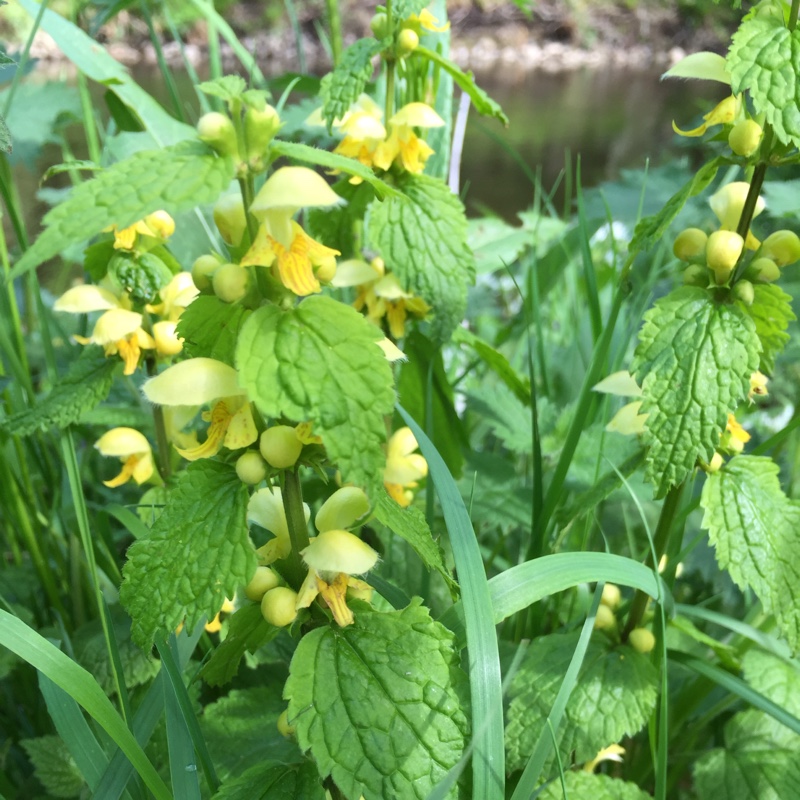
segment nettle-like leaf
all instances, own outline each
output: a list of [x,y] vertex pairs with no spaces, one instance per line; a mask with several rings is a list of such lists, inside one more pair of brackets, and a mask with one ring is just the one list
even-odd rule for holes
[[[564,774],[564,782],[569,800],[651,800],[651,796],[632,783],[612,778],[607,775],[590,773],[583,771],[569,771]],[[537,797],[541,800],[564,800],[564,796],[561,781],[556,779],[547,786]]]
[[271,760],[255,765],[233,780],[223,783],[214,796],[214,800],[325,800],[327,795],[321,784],[315,766],[310,762],[288,765],[276,765]]
[[755,297],[754,302],[749,306],[739,302],[739,307],[754,321],[762,349],[759,368],[770,375],[774,372],[776,358],[783,350],[790,337],[786,330],[790,322],[796,320],[791,305],[791,297],[775,284],[763,284],[755,283],[754,287]]
[[396,183],[408,198],[389,198],[381,203],[373,203],[370,209],[368,235],[371,243],[381,254],[387,266],[397,277],[403,288],[421,297],[433,308],[435,316],[432,323],[434,337],[445,342],[462,319],[466,308],[467,287],[475,281],[475,259],[467,243],[467,224],[462,203],[440,179],[406,173]]
[[314,433],[321,436],[329,456],[340,468],[345,480],[363,486],[373,493],[381,487],[385,456],[382,447],[387,436],[383,416],[393,411],[394,396],[391,368],[377,342],[381,337],[380,331],[352,308],[325,296],[311,296],[290,310],[283,310],[275,306],[264,306],[252,315],[241,329],[236,354],[236,363],[242,385],[264,416],[312,422]]
[[399,19],[406,19],[413,14],[418,14],[429,5],[429,0],[396,0],[393,9],[393,15]]
[[739,588],[751,587],[761,601],[767,613],[774,614],[780,629],[794,650],[800,645],[800,540],[797,535],[800,528],[800,504],[787,498],[781,489],[778,477],[779,468],[769,457],[739,456],[730,460],[720,472],[707,476],[700,503],[705,511],[702,526],[707,529],[720,567],[727,570]]
[[800,664],[795,660],[785,659],[771,653],[759,650],[749,650],[742,659],[742,667],[746,681],[759,692],[794,716],[800,716]]
[[140,647],[150,647],[156,634],[167,634],[184,621],[190,631],[204,618],[211,619],[220,609],[226,597],[233,597],[237,589],[249,581],[257,565],[255,551],[249,539],[246,518],[248,495],[233,466],[208,460],[201,460],[192,463],[182,472],[165,508],[153,525],[147,537],[138,539],[128,550],[128,560],[123,570],[124,579],[120,592],[120,599],[132,617],[132,638]]
[[75,762],[61,738],[57,736],[50,735],[21,741],[21,743],[34,767],[35,775],[52,797],[61,798],[71,798],[80,796],[85,786],[85,782]]
[[[423,800],[461,757],[468,728],[464,707],[466,677],[460,668],[451,632],[430,618],[429,612],[416,601],[402,611],[383,613],[364,608],[356,613],[355,624],[346,628],[319,628],[304,636],[295,652],[284,692],[301,750],[310,751],[323,778],[329,775],[349,800],[357,800],[362,794],[369,797]],[[456,796],[455,788],[447,797]]]
[[235,359],[235,349],[239,332],[252,312],[237,304],[224,303],[216,297],[208,296],[197,296],[181,315],[178,321],[177,336],[184,338],[184,353],[190,357],[208,357],[233,366]]
[[660,300],[645,315],[632,369],[641,384],[644,398],[641,413],[648,413],[646,439],[649,445],[647,479],[655,485],[658,497],[664,495],[671,485],[679,483],[692,471],[698,458],[708,461],[714,452],[727,419],[748,391],[750,375],[758,368],[760,346],[754,322],[736,306],[717,303],[707,291],[696,287],[682,287]]
[[330,131],[334,120],[343,118],[349,108],[362,92],[373,71],[372,58],[380,52],[387,43],[370,38],[364,38],[358,40],[344,51],[337,66],[331,74],[322,80],[321,95],[323,102],[322,113]]
[[[576,763],[588,761],[602,748],[638,731],[646,722],[655,706],[657,695],[657,673],[649,658],[626,645],[615,646],[597,634],[590,643],[574,690],[568,702],[562,724],[557,733],[562,760],[570,764],[572,751]],[[578,642],[579,632],[566,634],[553,634],[536,639],[531,645],[510,686],[506,734],[508,766],[511,771],[524,767],[544,726]]]
[[791,31],[783,25],[782,21],[773,17],[757,17],[744,22],[733,37],[726,62],[731,78],[731,89],[736,94],[748,90],[757,113],[763,113],[780,141],[800,146],[800,82],[797,71],[797,64],[800,57],[800,30]]
[[15,265],[10,277],[15,278],[57,254],[69,245],[86,240],[112,225],[123,229],[157,210],[162,209],[173,215],[196,206],[215,201],[234,176],[232,159],[218,157],[210,148],[198,141],[185,141],[163,149],[139,152],[101,172],[98,176],[75,187],[65,201],[47,213],[43,221],[46,227],[34,244]]
[[109,394],[116,368],[120,363],[118,359],[106,358],[102,348],[97,346],[89,346],[84,348],[78,358],[45,398],[32,408],[19,412],[0,422],[0,426],[7,432],[23,436],[29,435],[39,429],[46,429],[52,426],[63,428],[79,420],[83,414],[101,403]]
[[695,786],[698,797],[712,797],[716,800],[783,800],[800,796],[800,737],[765,713],[753,709],[736,714],[726,725],[724,732],[725,748],[715,749],[699,758],[694,768]]

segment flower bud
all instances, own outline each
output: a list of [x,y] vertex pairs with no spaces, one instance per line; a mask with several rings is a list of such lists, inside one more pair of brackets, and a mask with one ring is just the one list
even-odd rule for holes
[[275,108],[267,104],[262,111],[252,108],[248,108],[244,117],[244,130],[247,147],[247,159],[261,159],[265,154],[270,143],[280,128],[280,118]]
[[296,731],[296,727],[288,722],[288,708],[279,715],[277,722],[277,728],[280,734],[285,738],[292,738]]
[[246,268],[234,263],[227,263],[219,267],[215,272],[212,279],[212,284],[214,292],[223,302],[232,303],[242,299],[247,293],[250,288],[250,274]]
[[646,654],[652,651],[656,643],[654,635],[650,630],[643,628],[635,628],[629,635],[628,640],[629,644],[639,653]]
[[389,33],[389,22],[386,13],[381,11],[375,14],[370,21],[370,28],[377,39],[384,39]]
[[334,256],[328,256],[321,259],[321,260],[315,271],[315,275],[320,282],[326,284],[331,282],[336,274],[337,266],[336,260]]
[[192,279],[198,290],[203,291],[211,288],[212,284],[211,279],[213,275],[223,262],[214,255],[202,255],[196,259],[192,266],[191,271]]
[[619,606],[621,601],[621,591],[617,585],[610,583],[606,583],[603,589],[601,600],[601,604],[602,604],[613,610]]
[[405,28],[400,33],[398,37],[398,54],[402,57],[411,53],[416,49],[419,44],[419,36],[411,29]]
[[303,446],[293,427],[282,425],[272,427],[262,432],[260,440],[260,450],[265,460],[275,469],[284,469],[294,466],[298,459]]
[[176,331],[176,322],[166,320],[162,320],[153,324],[153,337],[158,354],[164,356],[171,356],[176,355],[182,351],[183,347],[183,340],[178,337]]
[[254,485],[259,483],[266,478],[266,469],[264,460],[257,451],[251,450],[240,456],[236,463],[236,469],[237,475],[242,482],[249,485]]
[[717,473],[722,467],[724,463],[722,456],[719,452],[715,452],[712,458],[708,464],[703,467],[703,468],[707,473],[712,474]]
[[734,125],[728,137],[728,143],[734,153],[741,156],[748,157],[754,153],[758,148],[760,144],[763,131],[760,125],[753,120],[747,119],[739,122]]
[[755,299],[754,288],[751,282],[747,280],[740,280],[733,286],[733,292],[736,297],[748,306],[752,305]]
[[594,623],[594,629],[599,630],[614,630],[616,627],[616,618],[612,609],[606,605],[601,603],[597,610]]
[[683,281],[685,285],[696,286],[702,288],[706,288],[709,284],[710,276],[708,268],[702,265],[696,264],[691,264],[683,271]]
[[232,121],[226,116],[218,112],[209,112],[201,117],[197,124],[197,130],[200,139],[208,144],[220,154],[238,158],[238,147],[236,133]]
[[213,209],[213,215],[214,221],[223,239],[227,245],[236,247],[241,243],[243,235],[248,226],[241,194],[223,194],[218,200]]
[[680,233],[676,238],[673,245],[673,254],[679,259],[683,261],[689,261],[695,258],[702,256],[705,250],[708,238],[707,234],[703,231],[697,228],[687,228]]
[[267,622],[276,627],[284,627],[291,624],[297,617],[296,603],[298,594],[288,587],[277,587],[265,592],[261,602],[261,611],[264,618]]
[[771,259],[776,263],[778,267],[784,267],[800,259],[800,238],[794,232],[787,230],[779,230],[767,237],[762,244],[760,255]]
[[780,277],[780,269],[772,259],[764,257],[760,257],[752,261],[747,270],[747,277],[761,283],[772,283]]
[[264,566],[258,566],[254,575],[245,588],[244,592],[247,598],[254,602],[260,602],[267,592],[279,586],[279,579],[277,574],[270,567]]
[[730,276],[744,248],[744,240],[739,234],[733,231],[720,230],[713,233],[708,237],[706,248],[706,257],[708,265],[715,273],[717,284],[724,284]]

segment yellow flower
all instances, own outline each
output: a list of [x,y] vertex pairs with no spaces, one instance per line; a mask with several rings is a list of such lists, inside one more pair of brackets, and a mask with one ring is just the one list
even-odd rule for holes
[[733,122],[739,114],[741,109],[741,97],[732,95],[723,100],[702,118],[706,121],[696,128],[688,131],[683,131],[677,127],[674,120],[672,124],[674,132],[685,137],[698,137],[703,135],[709,127],[724,124],[729,124]]
[[[247,523],[255,523],[275,536],[258,550],[259,564],[268,565],[288,556],[291,551],[291,543],[281,490],[278,486],[257,490],[251,497],[248,504],[247,515]],[[303,507],[306,523],[310,517],[310,509],[304,502]]]
[[383,170],[388,170],[395,161],[406,170],[413,173],[421,173],[424,169],[426,161],[434,152],[426,142],[418,137],[413,131],[414,127],[422,128],[439,127],[445,124],[444,120],[429,106],[423,103],[415,102],[402,107],[389,121],[391,132],[390,137],[378,146],[373,157],[373,164]]
[[[606,426],[606,431],[629,435],[640,434],[644,432],[648,415],[639,413],[642,403],[640,399],[623,406],[615,415]],[[626,397],[642,397],[642,391],[631,374],[623,370],[610,375],[594,386],[592,390],[604,393]]]
[[[356,102],[348,111],[342,120],[334,123],[334,127],[346,134],[333,151],[338,154],[355,159],[366,166],[372,167],[376,149],[387,136],[387,132],[382,122],[383,113],[379,106],[368,96],[362,94]],[[362,179],[354,175],[348,181],[353,184],[361,183]],[[338,174],[338,170],[331,173]]]
[[211,404],[210,411],[203,413],[202,418],[209,423],[205,442],[189,449],[176,448],[183,457],[190,461],[215,456],[224,446],[232,450],[244,448],[256,441],[258,436],[250,404],[245,391],[238,386],[236,370],[224,363],[207,358],[193,358],[174,365],[143,385],[143,391],[148,400],[156,404],[166,406],[178,406]]
[[611,761],[622,762],[622,757],[626,752],[624,748],[618,744],[612,744],[598,752],[595,758],[585,764],[583,769],[588,772],[593,772],[598,765],[604,761]]
[[748,395],[748,399],[752,405],[754,396],[768,396],[768,391],[767,387],[768,379],[764,374],[759,371],[755,371],[751,376],[750,381],[750,389]]
[[132,478],[137,484],[141,484],[149,479],[154,472],[151,447],[146,438],[137,430],[126,427],[119,427],[108,431],[94,444],[95,448],[104,456],[120,458],[123,464],[121,472],[113,479],[102,482],[108,487],[115,488],[126,483]]
[[427,462],[423,456],[414,452],[418,446],[416,439],[410,428],[404,427],[397,431],[390,437],[387,447],[387,460],[384,472],[384,485],[389,495],[401,506],[406,507],[410,505],[413,500],[413,493],[411,489],[416,488],[419,480],[427,475],[428,469]]
[[314,521],[319,533],[301,553],[310,570],[298,594],[296,609],[305,608],[311,604],[317,595],[321,595],[339,625],[345,627],[354,621],[353,614],[346,602],[348,586],[363,592],[365,584],[351,576],[365,573],[373,568],[379,556],[369,545],[345,529],[352,526],[369,511],[369,502],[364,491],[355,487],[345,487],[336,491],[321,507]]
[[213,619],[207,622],[204,627],[205,631],[209,633],[218,633],[221,629],[222,625],[221,618],[221,614],[229,614],[233,612],[235,608],[234,602],[226,597],[220,610]]
[[412,28],[419,27],[434,32],[443,32],[449,29],[450,25],[449,20],[442,25],[438,25],[438,20],[428,9],[424,9],[418,14],[412,14],[407,18],[407,22],[411,24],[408,26]]
[[[750,186],[747,182],[732,182],[724,186],[708,199],[713,212],[720,222],[720,229],[724,231],[736,231],[739,223],[744,205]],[[749,229],[745,243],[745,249],[756,250],[761,244]],[[765,201],[758,196],[752,215],[753,219],[765,209]]]
[[328,248],[310,238],[292,218],[301,207],[328,207],[341,204],[342,200],[316,172],[303,167],[285,167],[276,171],[262,187],[250,208],[251,212],[261,223],[255,240],[241,262],[242,266],[256,266],[271,267],[285,287],[299,296],[305,296],[322,290],[315,269],[328,273],[335,269],[335,258],[339,251]]
[[115,224],[104,230],[114,232],[114,249],[134,250],[138,235],[145,236],[163,241],[167,239],[175,232],[175,222],[167,212],[161,210],[153,213],[132,225],[120,230]]
[[199,295],[199,291],[194,283],[190,272],[183,271],[176,273],[166,286],[159,290],[159,295],[161,299],[161,303],[147,306],[147,310],[151,313],[157,314],[165,320],[176,321],[188,305]]
[[730,434],[731,438],[743,445],[749,441],[751,437],[749,433],[742,427],[733,414],[729,414],[728,417],[726,427],[726,432]]

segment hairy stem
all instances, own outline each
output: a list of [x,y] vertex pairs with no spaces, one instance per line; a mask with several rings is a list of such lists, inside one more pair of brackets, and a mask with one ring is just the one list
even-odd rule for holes
[[286,470],[283,492],[283,501],[292,549],[285,562],[287,566],[287,577],[293,588],[298,589],[304,580],[306,571],[299,553],[309,545],[308,531],[303,506],[302,489],[299,476],[299,469]]

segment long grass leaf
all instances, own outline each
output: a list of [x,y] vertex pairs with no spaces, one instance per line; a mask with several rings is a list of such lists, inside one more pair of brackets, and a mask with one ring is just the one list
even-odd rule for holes
[[412,430],[429,467],[429,473],[439,499],[447,527],[462,594],[469,665],[474,746],[473,761],[473,796],[485,800],[500,800],[504,799],[505,763],[502,692],[498,645],[488,584],[478,543],[467,511],[456,484],[439,453],[419,426],[399,404],[398,411]]
[[600,337],[602,329],[602,322],[600,304],[595,269],[593,261],[581,181],[581,160],[580,155],[577,160],[576,181],[576,195],[580,235],[580,249],[593,338],[595,344]]
[[171,783],[174,796],[183,800],[200,800],[200,791],[198,771],[192,740],[182,714],[180,705],[172,684],[168,679],[162,682],[164,693],[167,738]]

